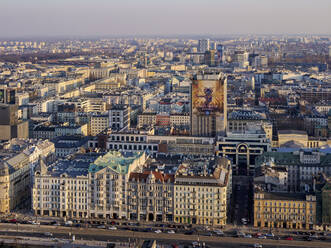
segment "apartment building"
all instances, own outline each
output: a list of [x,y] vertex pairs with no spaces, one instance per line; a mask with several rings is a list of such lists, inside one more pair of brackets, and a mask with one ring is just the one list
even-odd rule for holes
[[287,179],[288,191],[294,192],[298,192],[310,190],[313,188],[313,178],[317,175],[323,173],[327,176],[331,176],[331,154],[312,150],[310,151],[300,150],[292,152],[284,152],[280,151],[276,152],[266,152],[261,156],[256,159],[256,166],[257,168],[264,165],[264,164],[269,163],[274,166],[286,168],[288,175]]
[[89,161],[78,161],[61,160],[56,163],[56,168],[48,169],[42,162],[36,169],[34,175],[34,183],[32,191],[32,208],[34,211],[35,215],[42,216],[71,217],[88,217],[89,204],[88,197],[88,190],[89,184],[88,173]]
[[[5,149],[0,151],[0,156],[1,160],[0,165],[0,213],[8,213],[15,209],[23,206],[27,206],[31,195],[31,187],[32,177],[31,173],[34,166],[38,163],[40,159],[53,159],[55,151],[54,144],[48,141],[37,142],[30,144],[24,144],[25,146],[24,150],[14,151],[19,147],[19,142],[12,141],[14,142],[6,144]],[[13,150],[10,148],[14,145],[16,148]]]
[[94,114],[89,117],[89,133],[91,136],[95,136],[100,133],[107,129],[109,126],[109,117],[108,113],[101,113],[99,114]]
[[128,217],[130,220],[147,221],[169,222],[173,221],[174,209],[173,203],[174,199],[173,197],[174,189],[174,175],[164,173],[157,171],[145,171],[141,173],[131,173],[128,182]]
[[76,154],[70,159],[60,160],[47,168],[42,164],[35,170],[35,174],[33,189],[33,209],[36,215],[49,216],[55,216],[73,218],[93,218],[108,219],[112,218],[116,219],[120,218],[127,219],[128,204],[127,199],[127,187],[130,173],[137,171],[143,166],[146,161],[147,157],[145,153],[139,153],[111,151],[105,154]]
[[189,114],[160,114],[154,113],[149,112],[149,113],[138,114],[138,123],[137,127],[140,128],[146,126],[162,125],[171,126],[183,126],[181,125],[189,126],[190,124],[190,118]]
[[176,155],[174,154],[199,155],[203,154],[206,155],[213,155],[215,151],[215,139],[210,137],[194,137],[190,136],[160,135],[153,135],[146,132],[113,132],[105,136],[93,139],[89,141],[89,147],[92,148],[97,148],[97,147],[110,150],[137,151],[147,151],[154,154],[158,153],[169,154]]
[[127,130],[130,126],[130,115],[131,109],[129,106],[125,105],[113,105],[109,110],[109,125],[112,129],[117,130]]
[[254,227],[282,228],[297,229],[313,229],[313,226],[316,222],[316,196],[314,195],[302,193],[282,193],[260,192],[256,192],[254,195]]
[[[174,189],[174,219],[175,223],[209,225],[225,226],[227,222],[227,213],[232,191],[232,171],[230,159],[222,158],[218,158],[215,160],[205,160],[198,162],[194,162],[191,164],[182,164],[178,169],[175,176]],[[211,170],[215,164],[216,168],[212,171]]]

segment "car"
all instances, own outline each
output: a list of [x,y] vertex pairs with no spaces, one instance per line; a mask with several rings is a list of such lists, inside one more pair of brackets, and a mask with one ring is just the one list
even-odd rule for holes
[[268,233],[264,236],[271,238],[275,237],[274,236],[274,234],[272,233]]
[[276,240],[280,240],[280,237],[278,236],[274,236],[273,239]]
[[313,239],[309,236],[305,236],[304,239],[306,241],[312,241]]
[[260,235],[256,237],[259,239],[266,239],[266,236],[264,235]]
[[250,234],[246,234],[245,233],[244,238],[252,238],[252,235]]
[[105,229],[107,227],[104,225],[98,225],[97,228],[100,229]]
[[211,232],[207,232],[205,233],[201,234],[204,236],[213,236]]
[[158,229],[158,230],[153,231],[158,234],[161,233],[162,233],[162,231]]
[[320,237],[316,234],[310,236],[312,237],[310,238],[314,239],[318,239]]
[[193,241],[192,244],[193,247],[199,246],[199,243],[197,241]]
[[216,230],[213,232],[217,235],[215,236],[224,236],[224,232],[220,230]]
[[255,243],[253,247],[256,248],[263,248],[262,244],[260,244],[256,243],[256,245]]
[[175,231],[174,230],[170,230],[166,233],[171,234],[175,234]]
[[73,222],[71,221],[66,221],[65,224],[65,226],[72,226],[73,224]]
[[263,235],[262,233],[258,232],[254,234],[254,237],[258,238],[256,237]]
[[286,240],[293,240],[293,237],[289,236],[284,239]]
[[117,230],[117,227],[115,226],[111,226],[107,228],[110,230]]
[[186,235],[192,235],[194,232],[191,230],[189,230],[183,233]]
[[9,223],[13,223],[16,224],[18,222],[17,219],[11,219],[10,218]]
[[49,232],[45,232],[44,235],[44,236],[51,237],[53,236],[53,234]]

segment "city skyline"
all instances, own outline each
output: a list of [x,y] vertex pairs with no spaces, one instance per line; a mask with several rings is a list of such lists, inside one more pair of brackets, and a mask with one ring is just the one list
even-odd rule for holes
[[331,6],[331,2],[326,0],[311,1],[305,0],[301,1],[295,0],[289,2],[284,0],[276,1],[248,0],[250,1],[239,0],[231,1],[227,0],[217,1],[212,0],[204,1],[157,1],[144,0],[139,2],[130,0],[122,1],[107,1],[103,0],[91,1],[86,0],[80,1],[74,0],[66,1],[60,0],[55,2],[35,0],[25,2],[18,0],[11,1],[5,0],[0,3],[0,8],[4,11],[0,17],[0,22],[6,24],[0,26],[0,38],[28,37],[85,36],[155,36],[198,35],[263,34],[330,34],[328,25],[331,21],[329,13]]

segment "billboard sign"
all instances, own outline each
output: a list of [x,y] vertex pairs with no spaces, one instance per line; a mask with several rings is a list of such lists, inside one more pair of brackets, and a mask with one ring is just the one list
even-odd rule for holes
[[192,83],[192,113],[197,114],[202,113],[207,115],[212,114],[220,113],[224,113],[224,80],[194,80]]

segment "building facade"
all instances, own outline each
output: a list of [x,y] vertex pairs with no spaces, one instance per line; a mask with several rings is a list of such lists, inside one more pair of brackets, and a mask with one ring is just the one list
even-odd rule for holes
[[297,193],[298,194],[282,193],[258,192],[254,194],[254,227],[282,228],[297,229],[313,229],[313,226],[316,222],[316,196],[313,195]]
[[174,175],[167,174],[156,171],[148,171],[141,173],[131,173],[128,182],[128,218],[131,220],[146,221],[173,222],[174,208],[173,202],[174,200],[173,196],[174,190]]
[[224,134],[226,129],[227,121],[227,78],[223,75],[209,74],[201,74],[194,76],[192,80],[191,91],[191,132],[193,136],[215,137],[217,135]]
[[174,223],[191,224],[225,226],[227,222],[227,213],[232,191],[232,173],[231,162],[225,158],[216,159],[217,166],[212,174],[207,174],[206,171],[201,174],[194,174],[190,167],[184,164],[179,167],[175,176],[174,189]]

